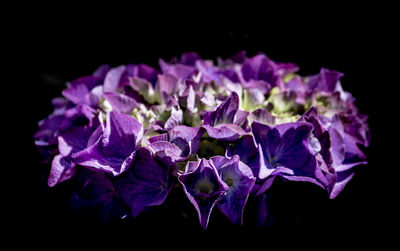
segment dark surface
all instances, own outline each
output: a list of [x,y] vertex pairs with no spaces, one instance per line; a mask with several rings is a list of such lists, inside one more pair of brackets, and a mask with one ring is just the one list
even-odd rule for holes
[[[24,146],[25,155],[12,164],[20,173],[18,184],[13,183],[18,194],[7,204],[12,212],[9,217],[14,222],[9,230],[19,236],[30,236],[35,242],[47,245],[51,241],[71,243],[80,239],[93,243],[113,242],[130,243],[150,241],[168,245],[175,245],[174,239],[195,240],[223,240],[233,246],[246,242],[255,245],[280,239],[293,240],[298,237],[305,243],[318,239],[328,243],[343,242],[349,240],[376,241],[396,220],[388,215],[394,210],[394,200],[390,194],[395,186],[388,174],[382,169],[390,170],[390,163],[384,159],[388,129],[380,123],[390,112],[378,107],[379,100],[383,102],[379,71],[385,68],[380,57],[386,48],[381,39],[386,32],[373,16],[365,13],[354,18],[353,13],[319,13],[305,21],[302,16],[285,22],[260,18],[253,19],[251,14],[236,18],[235,23],[225,19],[207,18],[207,13],[193,16],[181,16],[186,22],[164,18],[157,20],[149,18],[100,20],[82,13],[75,15],[52,14],[41,16],[21,34],[19,41],[25,47],[24,60],[30,69],[23,78],[24,121],[17,124]],[[32,134],[37,130],[37,122],[47,116],[52,110],[50,102],[53,97],[59,96],[65,82],[90,73],[105,62],[113,66],[122,64],[143,62],[156,67],[159,58],[169,59],[186,51],[197,51],[203,58],[229,57],[244,49],[251,55],[261,51],[275,61],[288,61],[296,63],[303,75],[316,74],[322,66],[346,73],[342,80],[343,88],[353,94],[362,113],[369,114],[372,142],[367,151],[369,165],[357,167],[355,177],[337,199],[329,200],[325,192],[313,185],[277,181],[271,189],[271,213],[274,219],[268,227],[256,227],[254,216],[254,205],[250,202],[245,212],[245,226],[232,226],[216,209],[212,214],[208,231],[202,232],[194,209],[179,191],[171,195],[165,204],[140,215],[137,219],[103,224],[91,215],[74,215],[69,207],[70,183],[66,183],[51,189],[46,186],[46,175],[49,167],[39,165],[39,154],[33,144]],[[187,217],[182,216],[180,207],[186,212]]]

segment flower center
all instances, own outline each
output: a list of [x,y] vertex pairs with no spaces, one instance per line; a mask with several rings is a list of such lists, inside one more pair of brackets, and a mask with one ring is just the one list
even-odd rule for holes
[[272,156],[269,160],[268,162],[272,167],[276,167],[278,164],[278,160],[276,156]]
[[206,179],[202,179],[198,181],[195,186],[195,190],[199,193],[208,194],[212,193],[214,189],[214,185],[208,180]]
[[223,181],[230,187],[234,184],[232,183],[234,183],[232,178],[228,178]]

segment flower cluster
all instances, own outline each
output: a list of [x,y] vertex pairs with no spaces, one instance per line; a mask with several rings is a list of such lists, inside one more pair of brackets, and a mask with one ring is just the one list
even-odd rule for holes
[[324,68],[316,75],[304,77],[297,74],[298,68],[295,64],[274,62],[262,53],[249,58],[244,51],[228,59],[214,61],[201,59],[197,53],[187,53],[168,62],[159,60],[160,70],[143,64],[121,66],[112,68],[104,64],[92,74],[69,82],[61,97],[53,99],[54,112],[39,123],[39,130],[34,134],[35,142],[45,161],[52,163],[47,185],[52,187],[71,178],[75,179],[79,187],[73,193],[71,201],[77,207],[98,207],[105,219],[129,217],[135,217],[149,207],[163,204],[172,188],[182,189],[197,212],[201,226],[206,229],[212,211],[218,209],[234,224],[243,223],[243,211],[249,197],[257,197],[266,193],[276,177],[292,181],[311,182],[326,190],[331,198],[335,198],[354,175],[353,166],[366,163],[366,156],[361,149],[369,145],[370,139],[366,115],[359,114],[351,94],[343,90],[340,81],[342,73]]

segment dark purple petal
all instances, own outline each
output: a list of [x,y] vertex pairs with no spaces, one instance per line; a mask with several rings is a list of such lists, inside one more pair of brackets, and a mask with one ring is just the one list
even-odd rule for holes
[[102,78],[100,79],[104,79],[107,73],[110,69],[109,65],[106,64],[99,66],[94,72],[92,75],[92,76]]
[[255,192],[255,196],[259,196],[266,192],[272,185],[274,181],[277,176],[274,176],[267,178],[260,184],[255,185],[253,191]]
[[101,100],[103,92],[103,86],[100,85],[95,87],[86,95],[84,99],[84,103],[92,107],[93,108],[97,108]]
[[330,198],[332,199],[336,197],[337,197],[347,184],[353,177],[354,175],[354,171],[350,170],[343,172],[338,172],[336,175],[336,180],[332,190],[330,194]]
[[203,126],[206,130],[209,136],[212,138],[220,140],[229,141],[233,141],[237,140],[241,136],[246,134],[246,131],[245,131],[240,127],[234,124],[219,124],[218,126],[212,127],[207,125]]
[[96,168],[118,175],[127,169],[134,159],[136,148],[137,148],[143,134],[143,130],[142,125],[131,116],[113,111],[114,112],[107,113],[106,125],[104,129],[103,133],[96,143],[83,150],[72,155],[73,161],[78,164]]
[[78,169],[77,180],[77,190],[75,190],[71,198],[71,202],[73,210],[98,209],[97,214],[106,222],[112,219],[121,219],[126,217],[129,212],[122,202],[118,194],[113,181],[107,174],[99,170],[79,167]]
[[119,66],[108,71],[108,72],[105,77],[104,82],[103,88],[103,92],[114,92],[118,89],[120,81],[122,76],[125,71],[126,67],[124,66]]
[[95,115],[96,111],[91,107],[85,104],[80,104],[76,106],[65,111],[65,117],[68,119],[77,121],[81,120],[82,121],[83,119],[83,123],[81,124],[86,124],[93,125],[93,120],[95,119]]
[[102,79],[98,77],[90,76],[86,76],[77,79],[73,81],[68,84],[68,88],[66,89],[62,92],[63,96],[75,104],[85,103],[85,96],[90,93],[91,90],[96,86],[101,84],[102,83]]
[[255,121],[272,126],[276,124],[275,123],[276,117],[272,115],[271,114],[268,110],[261,108],[260,108],[251,112],[248,117],[249,121],[251,122]]
[[169,74],[177,78],[177,79],[184,80],[188,79],[194,72],[194,67],[189,66],[182,64],[169,64],[164,61],[165,60],[160,59],[159,61],[160,67],[163,73],[165,74]]
[[50,115],[49,117],[44,120],[40,123],[39,129],[34,135],[35,140],[35,144],[39,146],[48,145],[52,145],[57,143],[57,137],[59,134],[60,130],[62,126],[66,121],[70,123],[67,124],[71,124],[71,123],[68,119],[67,121],[64,115],[60,115],[52,116]]
[[268,83],[272,86],[275,86],[278,79],[277,73],[275,71],[275,64],[264,55],[260,54],[246,60],[243,64],[241,70],[242,75],[245,81],[248,82],[253,79],[254,80],[262,80]]
[[307,92],[306,85],[302,82],[301,77],[297,76],[296,76],[286,83],[285,84],[285,89],[293,92],[296,93],[296,102],[300,103],[301,104],[305,104],[306,102],[306,100],[305,100]]
[[58,148],[60,152],[60,153],[63,157],[67,157],[74,153],[75,153],[82,150],[86,148],[88,144],[88,141],[94,131],[93,128],[86,126],[82,126],[84,127],[74,127],[67,131],[61,134],[58,138]]
[[155,156],[159,159],[167,166],[172,166],[175,162],[179,161],[183,161],[187,158],[186,157],[180,148],[174,144],[164,141],[159,141],[149,144],[150,148],[155,152]]
[[131,114],[133,110],[134,109],[139,107],[139,103],[134,99],[126,95],[119,93],[111,92],[107,92],[109,93],[104,93],[103,96],[111,105],[113,109],[117,111],[122,113]]
[[240,81],[239,75],[238,75],[237,71],[229,69],[224,69],[226,70],[220,70],[218,73],[223,76],[227,78],[234,83],[239,83]]
[[140,148],[137,152],[135,160],[128,172],[117,181],[117,188],[120,195],[124,201],[131,209],[133,218],[135,217],[147,207],[162,204],[166,198],[170,190],[168,169],[158,164],[154,158],[151,151],[147,148]]
[[[344,148],[341,146],[342,142],[339,142],[341,135],[334,138],[335,141],[333,143],[333,138],[320,120],[317,109],[313,105],[300,117],[298,121],[305,121],[311,123],[313,126],[313,135],[317,138],[319,143],[321,147],[320,151],[319,151],[327,165],[331,165],[333,158],[341,158],[337,154],[339,154],[340,148]],[[335,151],[334,155],[331,150]]]
[[217,170],[221,178],[229,187],[229,189],[226,194],[221,200],[218,205],[218,207],[233,223],[238,224],[243,224],[243,214],[244,208],[255,181],[255,178],[250,168],[239,160],[239,155],[235,155],[230,159],[220,156],[215,156],[210,159]]
[[136,76],[140,78],[145,79],[154,85],[156,83],[158,72],[157,70],[150,66],[145,64],[140,64],[136,66],[135,66],[133,70],[133,76]]
[[153,151],[155,152],[155,156],[168,166],[170,166],[174,163],[178,161],[185,161],[192,154],[197,152],[199,148],[201,136],[204,134],[204,129],[197,127],[180,126],[176,126],[167,133],[154,136],[148,139],[148,144]]
[[242,50],[244,51],[241,51],[230,58],[226,60],[231,61],[235,63],[240,63],[240,64],[244,62],[247,58],[246,55],[246,51]]
[[235,117],[234,122],[233,124],[237,125],[245,130],[248,130],[248,122],[247,118],[249,114],[249,112],[240,110],[238,110]]
[[234,123],[235,116],[238,110],[239,106],[239,98],[237,93],[236,92],[232,92],[230,96],[222,103],[219,105],[215,111],[207,112],[205,115],[203,125],[215,126],[219,124]]
[[165,123],[164,128],[165,130],[169,130],[181,124],[182,124],[183,118],[183,113],[181,109],[177,110],[174,108],[172,108],[171,111],[171,115]]
[[300,68],[296,65],[292,63],[277,63],[276,66],[276,71],[280,76],[284,76],[288,74],[297,72],[299,69]]
[[76,169],[75,164],[71,163],[71,162],[68,158],[64,158],[61,154],[55,156],[52,162],[51,170],[48,179],[48,186],[53,187],[58,184],[71,178],[76,174]]
[[169,141],[180,147],[183,152],[185,153],[186,144],[183,149],[182,145],[177,143],[178,142],[182,142],[182,140],[187,143],[190,148],[190,152],[188,154],[196,153],[199,149],[201,136],[204,134],[204,129],[200,127],[190,127],[181,125],[175,127],[168,132]]
[[154,104],[155,102],[159,101],[156,96],[154,92],[154,89],[151,82],[150,82],[145,79],[138,78],[134,77],[131,78],[129,78],[129,86],[131,89],[131,91],[128,87],[126,90],[126,95],[130,96],[139,102],[144,103]]
[[311,93],[314,91],[320,91],[332,93],[336,90],[338,82],[343,75],[343,73],[322,68],[319,74],[310,77],[306,83],[307,88],[309,93]]
[[368,117],[367,115],[355,114],[349,115],[341,113],[342,114],[339,114],[341,120],[343,124],[344,130],[347,134],[354,138],[357,143],[367,147],[370,143],[370,131],[367,122]]
[[299,122],[283,124],[274,127],[270,127],[257,122],[253,122],[252,127],[252,131],[254,136],[255,144],[259,146],[260,156],[260,169],[259,178],[263,179],[271,175],[281,172],[284,177],[291,180],[302,181],[309,181],[321,186],[326,185],[326,180],[321,171],[318,167],[314,156],[309,146],[309,138],[312,128],[311,124],[304,122]]
[[243,135],[239,140],[235,142],[234,146],[227,149],[227,157],[231,157],[235,155],[239,155],[240,161],[244,163],[251,168],[254,175],[258,177],[259,167],[259,161],[257,161],[258,156],[258,152],[257,148],[254,143],[253,137],[250,135]]
[[229,188],[221,179],[218,174],[216,169],[205,159],[201,159],[198,163],[196,168],[190,172],[186,172],[178,177],[179,182],[182,184],[185,193],[190,201],[194,206],[198,214],[200,223],[203,228],[207,228],[208,223],[212,210],[217,203],[221,198],[225,195]]
[[162,74],[158,75],[158,80],[156,84],[156,89],[160,94],[163,102],[166,103],[169,98],[170,97],[174,95],[177,91],[178,85],[178,79],[171,75],[165,74]]
[[[263,95],[264,95],[268,93],[272,89],[271,84],[263,80],[254,80],[252,79],[242,84],[243,88],[249,91],[254,90],[258,92]],[[265,97],[263,96],[264,98],[265,100]]]
[[196,61],[196,60],[201,59],[199,55],[197,53],[193,52],[186,52],[181,55],[180,63],[186,65],[190,66],[194,66]]

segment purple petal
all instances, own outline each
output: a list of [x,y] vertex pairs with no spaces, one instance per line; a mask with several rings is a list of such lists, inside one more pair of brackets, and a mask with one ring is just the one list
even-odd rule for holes
[[160,94],[162,98],[163,102],[167,103],[166,102],[170,96],[171,96],[176,93],[178,86],[178,79],[171,75],[165,74],[160,74],[162,75],[158,75],[158,80],[156,85],[156,89]]
[[111,104],[112,108],[119,112],[129,114],[131,114],[133,110],[139,106],[138,102],[134,99],[126,95],[119,93],[112,92],[108,92],[103,94],[103,97]]
[[153,84],[153,87],[157,79],[158,71],[152,67],[148,65],[144,64],[140,64],[136,66],[135,65],[133,75],[146,80]]
[[122,198],[130,207],[132,212],[132,216],[135,217],[147,207],[149,206],[160,205],[164,202],[170,190],[168,170],[156,162],[151,151],[147,148],[141,148],[137,151],[137,155],[131,168],[127,174],[117,181],[117,188],[119,193]]
[[172,108],[171,111],[171,115],[166,122],[164,128],[165,130],[169,130],[179,125],[180,124],[182,124],[183,118],[183,113],[181,109],[177,110],[174,108]]
[[260,156],[260,178],[263,179],[274,173],[279,172],[283,170],[285,172],[284,177],[291,180],[304,181],[309,181],[317,184],[326,185],[327,182],[321,171],[318,167],[314,156],[308,145],[308,140],[312,129],[312,125],[306,122],[299,122],[282,124],[272,128],[257,122],[253,122],[252,127],[255,143],[259,146]]
[[194,67],[189,66],[182,64],[169,64],[164,61],[165,60],[160,59],[159,61],[160,67],[163,73],[172,75],[173,76],[177,78],[177,79],[184,80],[188,79],[194,72]]
[[181,149],[177,146],[171,143],[163,141],[159,141],[149,144],[150,148],[155,152],[155,156],[159,159],[167,166],[172,166],[175,162],[179,161],[183,161],[186,159]]
[[94,71],[95,72],[91,75],[97,77],[104,79],[107,73],[110,69],[109,65],[105,64],[100,66]]
[[275,71],[275,67],[276,67],[272,61],[268,59],[265,55],[260,54],[246,60],[243,64],[241,70],[242,75],[245,81],[248,82],[253,79],[254,80],[262,80],[268,83],[272,86],[276,86],[277,78],[278,80],[277,74]]
[[114,186],[113,180],[105,173],[99,170],[79,167],[78,169],[77,180],[77,185],[78,189],[74,191],[71,200],[72,208],[76,210],[89,209],[93,211],[93,209],[97,209],[97,213],[101,216],[103,221],[108,221],[112,218],[121,219],[128,215],[127,209],[123,204]]
[[239,160],[239,155],[235,155],[230,159],[220,156],[215,156],[210,159],[217,170],[221,178],[229,187],[227,194],[223,197],[218,205],[218,207],[233,223],[238,224],[243,224],[243,214],[244,208],[255,181],[255,178],[250,168]]
[[248,117],[249,121],[251,122],[255,121],[272,126],[276,124],[275,123],[276,117],[272,115],[271,114],[268,110],[261,108],[260,108],[251,112]]
[[58,138],[58,146],[60,153],[63,157],[67,157],[74,153],[75,153],[82,150],[86,148],[88,144],[88,141],[93,132],[93,128],[86,126],[82,127],[74,127],[67,131],[61,134]]
[[89,105],[90,106],[94,108],[97,108],[99,103],[100,103],[102,97],[103,91],[103,86],[100,85],[95,87],[85,96],[84,103]]
[[102,79],[98,77],[90,76],[86,76],[77,79],[73,81],[68,84],[68,88],[66,89],[62,92],[63,96],[75,104],[85,103],[85,96],[96,86],[101,84],[102,83]]
[[214,127],[213,127],[206,125],[203,126],[206,130],[209,136],[212,138],[220,140],[229,141],[236,141],[241,136],[245,135],[247,133],[242,128],[234,124],[220,124]]
[[186,52],[181,55],[180,63],[186,65],[190,66],[194,66],[196,61],[196,60],[201,59],[199,55],[197,53],[193,52]]
[[229,188],[220,178],[215,168],[205,159],[201,159],[198,163],[196,168],[190,172],[186,172],[178,177],[179,182],[182,184],[184,191],[190,201],[194,206],[198,214],[201,226],[205,229],[207,227],[208,223],[212,210],[219,200],[225,195]]
[[104,82],[103,88],[103,92],[114,92],[118,89],[120,81],[122,76],[125,71],[126,67],[124,66],[119,66],[108,71],[108,72],[105,77]]
[[83,150],[72,155],[73,161],[78,164],[96,168],[118,175],[127,169],[135,156],[135,151],[140,141],[143,134],[143,130],[142,125],[131,116],[113,111],[114,112],[107,113],[106,125],[104,129],[103,133],[96,143]]
[[355,173],[351,170],[344,172],[338,172],[336,177],[336,181],[332,190],[330,194],[330,198],[333,199],[339,195],[340,193],[351,179],[353,178],[354,174]]
[[86,118],[88,121],[88,123],[86,124],[93,125],[93,120],[95,119],[95,115],[96,111],[91,107],[85,104],[80,104],[76,106],[65,111],[65,117],[71,120],[79,120],[82,118]]
[[[169,140],[171,142],[175,144],[177,144],[176,142],[181,139],[187,143],[189,145],[190,149],[189,155],[197,152],[200,146],[200,140],[205,131],[204,130],[203,128],[199,127],[190,127],[181,125],[175,127],[168,132]],[[181,148],[182,151],[185,152],[185,148]]]
[[215,126],[219,124],[226,123],[233,123],[237,112],[239,107],[239,98],[237,93],[236,92],[232,92],[230,96],[222,103],[219,105],[215,111],[207,112],[206,112],[203,123],[204,125]]
[[55,156],[52,162],[52,164],[50,174],[48,178],[48,186],[53,187],[58,184],[71,178],[76,174],[76,171],[75,164],[71,163],[68,158],[63,158],[60,154]]
[[318,91],[329,92],[331,93],[336,90],[338,82],[343,75],[343,73],[322,68],[319,74],[310,77],[306,83],[307,88],[309,92],[310,93],[311,93],[316,90]]

